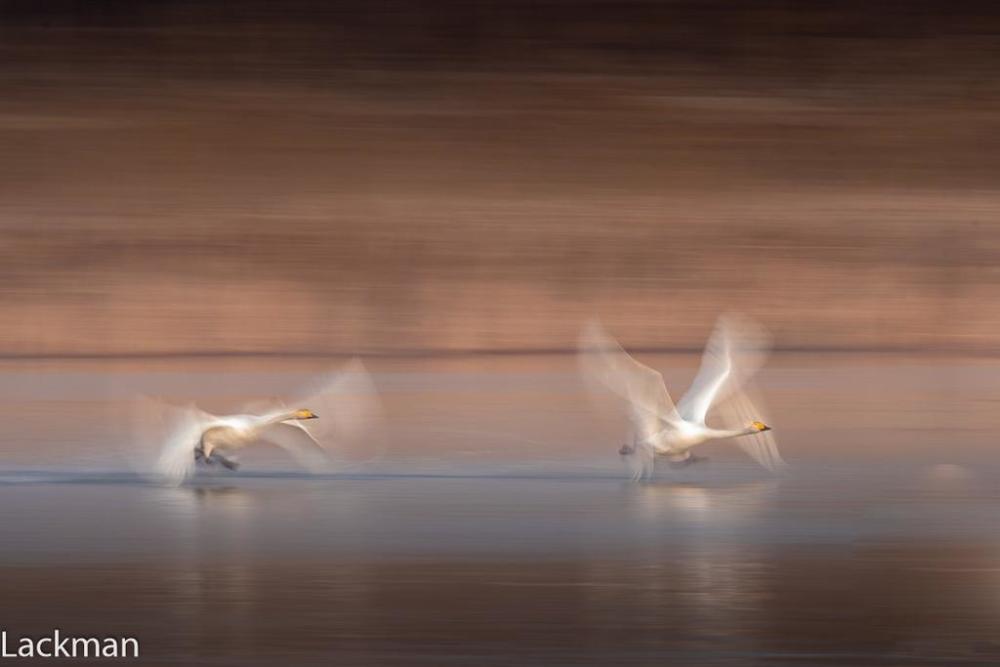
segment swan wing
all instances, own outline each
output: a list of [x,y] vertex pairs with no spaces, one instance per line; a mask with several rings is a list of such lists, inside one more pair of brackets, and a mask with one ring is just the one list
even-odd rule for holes
[[633,453],[627,456],[622,457],[633,481],[652,478],[655,470],[655,459],[656,455],[652,438],[648,437],[644,438],[635,437],[632,443]]
[[148,475],[158,481],[177,486],[192,474],[194,467],[194,451],[206,429],[218,422],[218,418],[197,408],[194,404],[179,406],[173,405],[159,399],[141,396],[132,403],[132,442],[138,454],[135,461],[140,473]]
[[745,318],[731,314],[720,317],[706,345],[699,370],[690,388],[678,403],[677,411],[684,420],[704,425],[709,410],[713,404],[719,401],[731,392],[735,391],[757,371],[766,356],[768,339],[762,327]]
[[[773,429],[733,438],[732,441],[759,464],[772,472],[777,472],[788,466],[779,453]],[[745,425],[755,420],[766,421],[766,415],[763,414],[761,401],[757,398],[751,399],[752,388],[747,387],[731,393],[720,409],[726,420],[734,426]]]
[[329,456],[325,448],[298,422],[283,422],[268,426],[260,432],[260,440],[266,443],[272,444],[285,450],[303,467],[314,472],[321,472],[327,470],[330,462]]
[[585,377],[594,381],[616,394],[628,403],[630,416],[638,434],[638,441],[645,443],[663,430],[667,424],[678,421],[677,412],[660,373],[638,362],[625,351],[616,340],[605,331],[597,321],[592,321],[584,327],[579,339],[579,358],[582,371]]
[[[378,443],[375,453],[364,461],[340,460],[340,467],[359,465],[369,463],[381,457],[383,441],[378,428],[383,416],[381,401],[371,376],[360,359],[355,358],[343,366],[319,376],[299,390],[280,397],[272,397],[244,406],[247,412],[260,415],[265,422],[274,416],[295,409],[308,409],[317,414],[319,418],[302,421],[290,420],[281,423],[298,431],[286,431],[282,441],[271,443],[288,449],[306,468],[314,470],[328,470],[334,461],[329,451],[336,445],[356,444],[370,451],[373,443]],[[317,447],[325,451],[322,457],[316,452]],[[262,434],[260,440],[269,440]],[[310,442],[303,440],[304,435]]]
[[354,358],[342,367],[317,376],[304,386],[283,396],[273,396],[257,400],[243,405],[243,413],[258,415],[264,420],[293,409],[308,409],[319,415],[317,420],[289,422],[294,423],[324,447],[339,439],[357,438],[366,433],[382,416],[381,402],[373,380],[361,360]]
[[319,419],[297,422],[298,426],[324,447],[329,447],[333,442],[357,439],[367,435],[371,428],[381,421],[382,408],[377,389],[369,373],[360,359],[354,358],[344,366],[322,377],[299,393],[285,401],[291,408],[309,408],[318,415]]

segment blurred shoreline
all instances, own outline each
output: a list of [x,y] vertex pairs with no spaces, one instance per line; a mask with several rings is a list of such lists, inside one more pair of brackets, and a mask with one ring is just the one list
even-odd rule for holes
[[215,9],[201,3],[57,2],[50,6],[2,0],[0,85],[0,355],[37,357],[202,354],[278,354],[572,350],[582,322],[596,315],[629,347],[699,349],[719,312],[738,309],[767,325],[779,349],[953,350],[978,354],[1000,350],[1000,295],[1000,149],[1000,91],[994,75],[1000,56],[989,37],[1000,25],[996,6],[974,2],[942,12],[931,3],[843,2],[836,9],[790,8],[784,3],[525,2],[393,2],[374,10],[365,3],[297,0],[281,6],[255,0]]
[[[381,350],[360,352],[347,350],[284,352],[258,351],[219,352],[215,351],[142,352],[126,353],[115,352],[15,353],[0,353],[0,362],[33,361],[71,361],[188,360],[276,360],[344,360],[354,357],[375,360],[440,360],[483,357],[571,357],[579,354],[576,348],[460,349],[413,349]],[[856,356],[863,357],[943,359],[978,358],[992,359],[1000,356],[1000,347],[906,347],[902,346],[882,347],[815,347],[800,346],[770,349],[769,354],[777,358],[812,357],[818,358],[835,357],[840,358]],[[629,347],[628,351],[633,354],[672,356],[700,356],[704,348],[692,347]]]

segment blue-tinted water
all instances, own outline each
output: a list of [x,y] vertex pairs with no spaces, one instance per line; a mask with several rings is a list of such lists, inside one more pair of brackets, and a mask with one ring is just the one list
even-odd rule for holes
[[[625,422],[585,399],[569,361],[503,359],[439,362],[373,369],[385,403],[385,422],[371,441],[343,455],[376,459],[342,474],[310,477],[279,456],[249,455],[239,474],[217,471],[178,489],[153,485],[129,470],[122,455],[129,445],[120,428],[123,401],[136,390],[226,404],[262,385],[291,386],[303,369],[237,369],[16,368],[0,375],[4,395],[0,475],[0,626],[19,635],[63,632],[137,636],[145,660],[153,664],[524,665],[996,665],[1000,659],[1000,466],[993,453],[995,384],[989,368],[970,363],[778,363],[760,378],[784,455],[792,465],[785,475],[772,477],[723,444],[706,448],[710,460],[639,485],[625,482],[615,450]],[[694,362],[681,359],[676,374],[690,375]],[[35,387],[19,397],[18,382]]]

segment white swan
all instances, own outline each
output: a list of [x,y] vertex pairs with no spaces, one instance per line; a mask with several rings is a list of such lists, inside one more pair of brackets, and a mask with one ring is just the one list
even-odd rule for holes
[[[652,474],[656,455],[665,457],[674,465],[685,465],[700,460],[692,455],[692,448],[709,440],[732,438],[757,462],[772,471],[784,466],[770,428],[761,421],[743,386],[762,362],[765,355],[762,329],[732,316],[721,316],[705,348],[701,366],[692,386],[676,406],[672,401],[660,373],[636,361],[595,321],[584,327],[580,339],[580,361],[585,375],[596,380],[627,401],[636,433],[632,444],[625,444],[619,451],[630,465],[635,480]],[[732,422],[741,425],[730,428],[714,428],[706,424],[706,417],[711,407],[724,399]]]
[[[247,414],[219,416],[205,412],[194,405],[172,406],[157,399],[143,398],[135,402],[133,415],[134,443],[159,449],[148,471],[158,480],[178,485],[194,472],[196,464],[210,466],[218,464],[232,470],[238,467],[236,453],[250,445],[271,444],[286,450],[303,466],[314,471],[326,469],[330,460],[326,447],[328,441],[357,434],[373,420],[379,410],[377,395],[369,375],[359,360],[355,360],[305,397],[289,400],[269,399],[264,407],[247,407]],[[303,420],[317,420],[307,427]]]

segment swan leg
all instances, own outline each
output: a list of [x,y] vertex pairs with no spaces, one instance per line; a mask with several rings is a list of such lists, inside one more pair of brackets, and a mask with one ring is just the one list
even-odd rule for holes
[[234,471],[238,470],[239,464],[235,461],[222,456],[218,454],[214,454],[212,458],[219,463],[229,470]]

